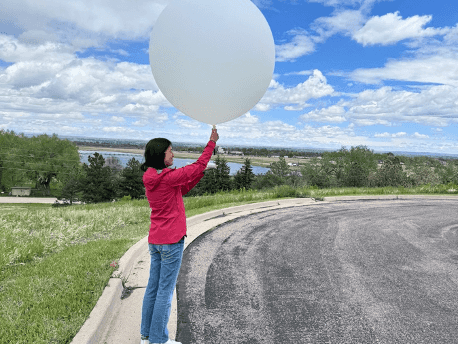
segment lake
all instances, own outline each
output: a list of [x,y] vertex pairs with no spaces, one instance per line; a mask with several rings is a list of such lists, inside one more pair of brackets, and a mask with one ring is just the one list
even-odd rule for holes
[[[111,156],[119,159],[122,166],[126,167],[128,161],[132,158],[134,158],[141,162],[145,161],[144,160],[143,155],[139,154],[117,152],[101,151],[96,151],[100,154],[106,159],[106,158]],[[174,164],[172,167],[180,168],[185,166],[196,161],[192,159],[182,159],[174,158]],[[79,150],[80,157],[80,161],[84,163],[88,164],[88,156],[94,155],[95,151]],[[237,171],[241,169],[243,165],[238,163],[226,162],[230,169],[230,175],[235,175]],[[252,170],[254,174],[264,174],[268,172],[269,168],[262,167],[256,166],[252,166]],[[214,163],[214,159],[210,161]]]

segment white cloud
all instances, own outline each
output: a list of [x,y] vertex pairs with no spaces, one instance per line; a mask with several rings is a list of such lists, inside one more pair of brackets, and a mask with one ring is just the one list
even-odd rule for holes
[[104,127],[101,129],[105,132],[112,133],[119,133],[123,134],[130,133],[136,133],[136,131],[127,127]]
[[316,145],[322,147],[340,148],[341,145],[349,144],[347,142],[358,142],[355,144],[363,144],[367,143],[367,139],[354,134],[353,126],[342,128],[335,126],[326,125],[317,127],[306,125],[302,128],[289,124],[279,120],[262,122],[259,117],[248,113],[230,122],[219,124],[217,127],[221,137],[227,142],[232,142],[235,144],[260,145],[267,138],[269,143],[273,145],[288,147],[308,145]]
[[125,121],[126,120],[122,117],[118,116],[112,116],[111,119],[111,121],[120,123]]
[[359,118],[355,118],[354,117],[353,122],[359,126],[364,126],[381,125],[390,126],[393,124],[392,123],[386,120],[382,119],[377,119]]
[[120,109],[120,113],[125,114],[144,114],[157,112],[159,110],[159,106],[157,104],[156,106],[152,105],[145,105],[137,103],[133,104],[128,104],[123,107]]
[[[32,1],[24,0],[2,1],[2,11],[0,11],[0,21],[5,23],[2,31],[9,33],[17,30],[18,27],[24,31],[28,39],[33,36],[37,37],[37,31],[47,27],[47,31],[53,31],[62,36],[69,32],[73,35],[77,30],[82,40],[85,34],[94,33],[116,38],[132,38],[147,37],[158,16],[168,2],[167,0],[136,0],[134,5],[123,0],[114,0],[110,1],[100,0],[89,0],[71,1],[49,0]],[[52,37],[45,37],[46,33],[40,33],[40,38],[52,39]],[[6,23],[15,23],[9,26]]]
[[292,30],[287,33],[294,36],[290,43],[284,43],[276,46],[276,61],[280,62],[289,61],[294,61],[298,58],[309,54],[315,51],[315,45],[309,36],[303,31],[299,32]]
[[358,125],[366,125],[377,124],[390,125],[394,123],[409,122],[438,127],[444,127],[458,119],[458,87],[448,86],[431,86],[422,88],[418,92],[406,91],[398,91],[394,90],[390,87],[383,87],[376,90],[367,90],[359,93],[352,99],[348,101],[342,101],[340,105],[347,108],[346,118]]
[[265,112],[271,110],[271,108],[272,108],[270,104],[257,103],[254,108],[254,110],[259,111]]
[[274,88],[268,89],[266,93],[259,103],[262,104],[267,104],[273,107],[280,105],[286,105],[290,109],[293,107],[300,110],[307,106],[306,102],[310,99],[315,98],[319,98],[333,94],[334,90],[333,87],[328,84],[326,79],[320,71],[314,70],[313,74],[304,82],[299,84],[296,86],[291,88],[287,88],[282,85],[277,83]]
[[355,33],[353,37],[356,41],[364,46],[377,44],[386,45],[393,44],[405,39],[428,37],[446,33],[446,30],[431,28],[423,28],[426,24],[430,22],[433,17],[429,15],[419,16],[417,15],[404,19],[399,15],[399,11],[381,16],[375,16],[369,19],[364,26]]
[[144,127],[148,125],[148,120],[144,118],[143,119],[133,122],[132,125],[138,127]]
[[292,72],[291,72],[283,74],[284,76],[295,75],[304,75],[308,76],[313,74],[313,70],[302,70],[304,71]]
[[[342,99],[337,104],[321,109],[316,109],[302,115],[299,119],[304,122],[341,123],[345,121],[360,126],[382,125],[391,127],[404,123],[414,123],[434,127],[445,127],[458,123],[458,87],[441,85],[437,86],[424,86],[413,91],[401,90],[396,90],[390,87],[383,87],[373,90],[366,90],[356,94],[350,95],[350,99]],[[405,134],[401,132],[391,137],[397,137]],[[387,134],[383,133],[381,137]]]
[[193,120],[187,120],[179,118],[180,119],[176,119],[174,123],[178,125],[180,128],[189,129],[197,129],[201,128],[201,126],[200,122]]
[[444,37],[445,42],[452,44],[456,44],[457,41],[458,43],[458,23],[456,26],[450,29]]
[[316,109],[300,116],[300,119],[306,122],[311,122],[309,121],[318,122],[342,123],[346,121],[345,115],[346,111],[342,106],[334,105],[327,108],[320,109]]
[[36,45],[51,41],[52,42],[57,41],[58,37],[55,33],[47,31],[41,30],[31,30],[24,32],[18,36],[19,41],[30,44],[34,44]]
[[323,42],[330,37],[338,33],[346,35],[350,35],[354,34],[357,30],[361,28],[365,20],[365,15],[359,10],[347,10],[343,11],[339,11],[335,12],[332,16],[326,17],[321,17],[317,19],[313,22],[311,26],[318,35],[319,36],[313,37],[313,42]]
[[378,133],[374,134],[374,137],[379,138],[393,138],[404,137],[408,134],[406,132],[402,132],[394,133],[391,134],[387,132],[383,132],[385,133]]
[[308,2],[317,3],[321,3],[326,6],[338,7],[345,6],[354,5],[358,5],[365,1],[359,0],[308,0]]
[[353,80],[366,83],[379,83],[383,80],[395,80],[410,81],[428,83],[435,83],[458,86],[458,53],[449,52],[448,54],[413,59],[395,60],[390,61],[382,68],[357,69],[349,75]]
[[412,136],[412,137],[420,139],[428,139],[429,137],[429,136],[424,134],[420,134],[417,132],[415,132]]
[[126,137],[133,136],[127,131],[119,130],[119,126],[107,126],[103,127],[103,123],[124,123],[127,117],[138,126],[147,119],[156,125],[167,122],[168,115],[160,111],[160,107],[172,107],[157,88],[149,66],[126,62],[102,61],[91,58],[78,58],[67,45],[47,42],[41,45],[28,44],[10,36],[0,35],[0,44],[4,49],[0,49],[0,59],[12,62],[7,68],[0,68],[0,123],[10,123],[9,127],[25,132],[61,132],[65,129],[69,134],[98,135],[104,132]]
[[12,36],[0,34],[0,60],[7,62],[38,61],[48,63],[59,61],[71,61],[74,57],[72,48],[66,45],[58,43],[52,43],[48,42],[40,45],[30,44],[21,42]]

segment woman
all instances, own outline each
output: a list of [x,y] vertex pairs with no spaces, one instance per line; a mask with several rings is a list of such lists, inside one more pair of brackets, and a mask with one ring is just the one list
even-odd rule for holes
[[146,193],[151,209],[151,224],[148,237],[149,249],[151,258],[150,275],[143,301],[141,328],[142,344],[152,343],[157,344],[182,344],[168,338],[167,326],[170,314],[170,310],[173,294],[181,264],[186,232],[186,216],[182,196],[191,190],[201,179],[219,138],[217,131],[213,129],[210,139],[201,156],[195,163],[178,169],[167,168],[173,164],[173,156],[171,142],[163,138],[157,138],[149,141],[145,148],[145,163],[141,166],[145,172],[143,177]]

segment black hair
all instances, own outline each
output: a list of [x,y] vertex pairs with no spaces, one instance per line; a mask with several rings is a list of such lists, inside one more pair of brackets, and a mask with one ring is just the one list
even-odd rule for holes
[[150,167],[161,170],[167,167],[164,162],[165,156],[165,152],[171,144],[170,140],[163,138],[156,138],[149,141],[145,147],[145,151],[144,155],[145,161],[141,166],[142,171],[146,171]]

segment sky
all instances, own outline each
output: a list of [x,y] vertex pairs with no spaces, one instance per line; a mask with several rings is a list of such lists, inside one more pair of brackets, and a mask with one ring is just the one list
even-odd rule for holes
[[[252,0],[268,21],[274,39],[276,54],[275,68],[270,85],[262,99],[247,113],[236,119],[218,125],[219,145],[256,147],[311,148],[335,150],[363,145],[375,151],[398,151],[458,154],[458,2],[449,0]],[[174,142],[207,143],[212,126],[191,119],[174,108],[161,93],[155,82],[149,62],[149,37],[158,17],[167,4],[168,0],[86,0],[72,1],[50,0],[0,0],[0,129],[29,134],[55,134],[62,136],[150,140],[155,137],[165,137]]]

